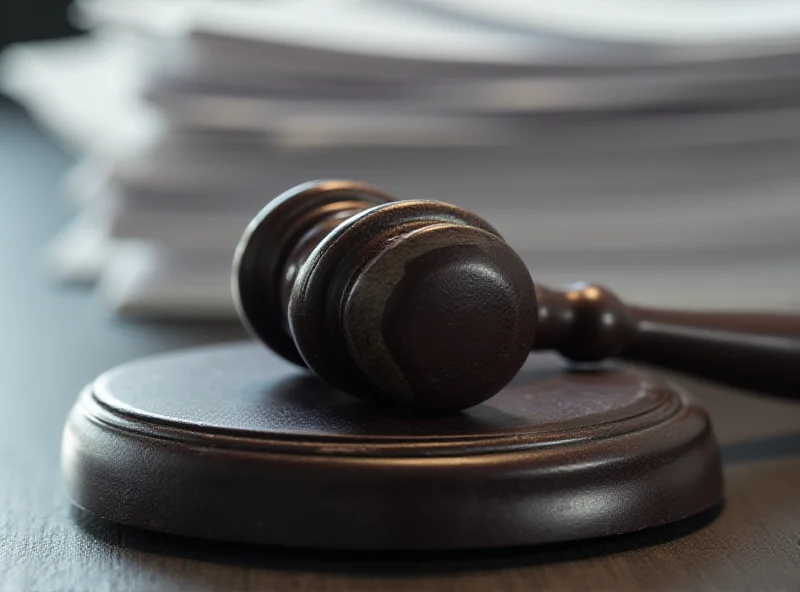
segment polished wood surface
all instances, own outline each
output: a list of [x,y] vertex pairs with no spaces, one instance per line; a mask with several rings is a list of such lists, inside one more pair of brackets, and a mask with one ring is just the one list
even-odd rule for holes
[[213,539],[308,548],[381,550],[445,550],[507,547],[578,540],[619,534],[664,525],[706,511],[721,500],[722,484],[718,447],[707,415],[692,397],[647,373],[611,367],[591,372],[567,372],[556,356],[533,355],[513,383],[487,402],[457,414],[426,416],[352,397],[291,366],[257,342],[197,348],[134,361],[104,373],[84,390],[67,420],[62,447],[62,471],[70,494],[78,506],[106,519],[162,532]]
[[518,373],[532,346],[537,321],[533,282],[522,260],[489,223],[459,207],[436,201],[395,199],[373,187],[353,181],[325,180],[304,183],[273,199],[247,227],[236,251],[233,267],[234,298],[245,326],[275,351],[294,363],[304,363],[328,383],[355,396],[398,404],[424,412],[452,412],[480,403],[498,392]]
[[627,305],[605,286],[581,283],[557,291],[532,281],[520,258],[489,223],[461,208],[435,201],[398,200],[376,188],[355,181],[327,180],[300,184],[272,200],[247,227],[235,254],[232,286],[240,317],[250,331],[287,360],[308,365],[321,379],[350,394],[413,408],[421,412],[453,412],[479,404],[497,393],[518,372],[529,350],[555,350],[572,362],[593,363],[616,357],[656,364],[766,393],[800,397],[800,315],[757,313],[724,313],[659,310]]
[[800,563],[800,408],[794,401],[753,397],[751,393],[674,375],[669,376],[699,396],[709,410],[721,445],[725,477],[725,504],[719,516],[612,539],[537,548],[438,555],[311,552],[209,542],[157,534],[94,519],[73,509],[63,488],[59,468],[60,433],[77,391],[99,373],[123,361],[190,345],[244,337],[239,327],[133,323],[111,319],[88,291],[54,287],[40,266],[41,249],[67,222],[72,211],[56,199],[58,184],[69,162],[15,107],[0,105],[0,177],[6,199],[0,200],[0,267],[5,277],[0,296],[0,389],[3,398],[0,431],[0,586],[5,592],[30,591],[44,592],[113,590],[121,592],[158,591],[214,592],[275,590],[432,591],[532,590],[795,590]]
[[786,314],[762,312],[729,312],[664,310],[633,306],[621,302],[613,292],[603,286],[581,283],[560,291],[537,286],[539,315],[534,350],[555,349],[569,360],[580,362],[594,362],[613,357],[648,363],[768,394],[800,398],[800,314]]

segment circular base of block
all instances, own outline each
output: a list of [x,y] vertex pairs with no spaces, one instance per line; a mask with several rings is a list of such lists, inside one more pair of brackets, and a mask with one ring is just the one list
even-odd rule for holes
[[118,523],[174,534],[222,540],[315,548],[387,550],[470,549],[538,544],[622,534],[677,521],[712,507],[722,498],[722,480],[718,449],[706,412],[685,393],[651,375],[622,367],[571,373],[550,355],[532,356],[516,380],[491,400],[452,416],[424,417],[370,403],[337,391],[252,343],[194,349],[128,363],[102,375],[83,391],[68,418],[62,446],[62,471],[73,502],[87,511]]

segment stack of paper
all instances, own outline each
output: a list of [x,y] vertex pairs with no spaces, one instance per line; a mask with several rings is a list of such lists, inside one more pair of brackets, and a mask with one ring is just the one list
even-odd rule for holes
[[4,57],[3,84],[83,156],[66,185],[81,214],[54,244],[49,257],[63,278],[94,280],[114,310],[133,315],[232,317],[229,277],[232,252],[249,219],[271,198],[298,183],[317,178],[352,178],[375,184],[402,198],[432,198],[456,203],[486,217],[524,257],[537,281],[555,284],[581,279],[606,283],[631,300],[666,306],[800,306],[800,63],[800,4],[775,1],[738,5],[612,0],[599,11],[584,0],[549,2],[422,0],[155,1],[97,0],[81,2],[80,16],[95,30],[89,38],[15,48]]

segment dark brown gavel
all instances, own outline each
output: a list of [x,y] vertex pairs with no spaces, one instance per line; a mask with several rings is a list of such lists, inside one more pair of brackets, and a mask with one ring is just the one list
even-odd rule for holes
[[439,412],[460,410],[487,400],[510,382],[532,350],[554,349],[570,361],[590,363],[613,357],[638,360],[776,394],[800,397],[800,317],[791,315],[675,312],[627,306],[605,288],[581,283],[559,292],[534,285],[522,260],[488,223],[463,209],[439,201],[397,200],[374,188],[352,181],[316,181],[293,188],[269,203],[247,227],[234,259],[233,289],[239,315],[248,329],[286,359],[307,366],[330,385],[362,398],[398,402],[419,410]]

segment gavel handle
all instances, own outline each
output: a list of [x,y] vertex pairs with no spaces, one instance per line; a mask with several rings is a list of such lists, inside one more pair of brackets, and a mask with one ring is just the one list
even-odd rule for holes
[[539,306],[539,319],[534,349],[555,349],[569,359],[581,362],[597,361],[609,357],[616,357],[655,365],[765,393],[800,399],[800,315],[744,312],[736,313],[687,312],[628,306],[604,287],[582,284],[563,291],[556,291],[537,286],[537,299]]
[[685,312],[644,308],[630,308],[636,327],[630,340],[620,353],[618,357],[639,361],[673,369],[752,390],[800,399],[800,316],[787,314]]

